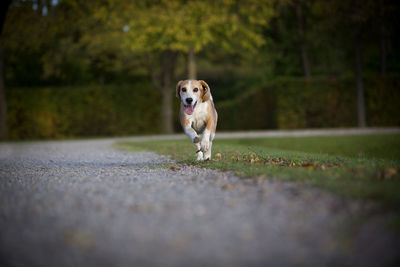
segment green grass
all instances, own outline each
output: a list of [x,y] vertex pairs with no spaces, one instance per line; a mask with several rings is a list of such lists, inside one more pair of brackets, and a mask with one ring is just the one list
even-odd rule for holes
[[235,144],[251,146],[261,146],[269,148],[274,148],[294,151],[298,151],[315,153],[350,157],[357,158],[367,158],[400,159],[400,135],[392,134],[388,134],[386,135],[369,135],[347,136],[327,136],[305,137],[266,138],[254,139],[221,140],[219,143],[232,143],[232,140]]
[[233,139],[215,140],[213,146],[213,160],[206,162],[195,162],[195,149],[189,140],[137,142],[121,143],[123,147],[133,150],[150,150],[162,154],[171,155],[179,164],[193,164],[198,166],[224,170],[230,170],[243,177],[263,176],[267,179],[273,178],[294,181],[320,187],[342,195],[356,198],[377,200],[389,207],[398,207],[400,203],[400,135],[395,133],[390,135],[335,136],[272,138],[246,139]]

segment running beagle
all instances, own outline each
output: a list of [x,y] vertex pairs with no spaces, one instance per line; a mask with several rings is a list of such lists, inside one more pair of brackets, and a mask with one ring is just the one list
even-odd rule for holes
[[180,115],[180,121],[185,133],[189,136],[192,141],[196,146],[197,160],[207,160],[211,159],[211,154],[212,142],[214,138],[217,124],[217,113],[215,109],[209,86],[204,80],[184,80],[178,82],[176,86],[176,96],[181,100]]

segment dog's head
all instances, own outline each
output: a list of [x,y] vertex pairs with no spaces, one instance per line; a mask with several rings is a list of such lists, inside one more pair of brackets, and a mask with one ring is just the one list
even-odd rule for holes
[[193,114],[195,108],[197,104],[210,100],[210,89],[208,85],[205,81],[201,80],[182,80],[177,83],[176,88],[176,94],[177,98],[181,99],[184,106],[185,113],[189,115]]

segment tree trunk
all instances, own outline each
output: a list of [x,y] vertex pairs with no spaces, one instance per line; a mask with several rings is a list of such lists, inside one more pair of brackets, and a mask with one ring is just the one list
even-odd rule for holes
[[303,20],[302,9],[300,0],[296,0],[296,11],[298,26],[298,31],[300,47],[301,57],[303,69],[304,76],[309,79],[311,76],[310,66],[308,58],[307,47],[304,31],[304,25]]
[[161,59],[162,63],[162,67],[161,72],[159,76],[160,81],[156,81],[162,97],[161,104],[162,132],[164,134],[173,134],[173,106],[172,99],[174,91],[174,78],[177,59],[177,53],[172,51],[167,50],[162,53],[162,57]]
[[356,80],[357,96],[357,119],[358,127],[366,127],[365,101],[364,96],[364,90],[362,68],[362,60],[361,43],[359,35],[356,32],[355,39],[355,76]]
[[381,74],[384,75],[386,74],[386,40],[385,21],[385,9],[384,5],[383,0],[381,0],[380,3],[380,21],[381,19],[380,26],[380,45],[381,65]]
[[161,112],[162,124],[162,133],[165,134],[171,134],[174,132],[173,129],[173,112],[172,108],[173,108],[171,87],[170,89],[169,85],[168,87],[166,87],[161,90],[162,98]]
[[382,36],[380,41],[380,45],[381,63],[381,74],[384,75],[386,74],[386,42],[384,37]]
[[192,45],[189,49],[188,56],[188,79],[195,80],[197,79],[197,74],[195,58],[195,52],[193,47]]
[[38,0],[37,3],[37,12],[39,16],[42,16],[43,14],[43,5],[42,0]]
[[[7,114],[6,101],[5,92],[4,77],[3,70],[4,72],[3,63],[3,51],[2,47],[1,38],[0,40],[0,140],[5,139],[7,135]],[[2,36],[2,33],[6,15],[9,7],[11,3],[11,0],[3,0],[1,3],[0,8],[1,12],[0,13],[0,37]]]
[[5,88],[4,84],[3,67],[3,51],[1,41],[0,42],[0,140],[2,140],[6,138],[7,132],[7,110],[6,105]]

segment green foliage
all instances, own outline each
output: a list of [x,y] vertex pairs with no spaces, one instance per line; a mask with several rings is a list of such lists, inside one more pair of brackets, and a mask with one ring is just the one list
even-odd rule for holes
[[367,118],[369,124],[375,126],[396,125],[400,125],[400,111],[399,107],[400,99],[400,75],[387,75],[383,77],[376,75],[369,75],[367,80],[369,84],[366,84],[366,96]]
[[[86,1],[64,0],[54,5],[46,1],[16,0],[10,9],[5,26],[4,39],[5,61],[8,66],[6,75],[7,83],[16,86],[30,86],[62,84],[85,84],[94,80],[107,83],[112,82],[109,76],[113,73],[148,72],[148,61],[154,61],[153,70],[159,68],[160,60],[155,60],[163,51],[187,52],[191,46],[198,52],[205,49],[217,50],[224,53],[256,53],[265,42],[263,30],[275,13],[273,0],[253,1],[232,1],[228,0],[216,1],[149,0],[145,1],[112,0],[100,1],[90,0]],[[31,8],[39,3],[46,6],[48,13],[44,16],[40,10]],[[32,74],[31,69],[35,70],[33,77],[26,77]],[[30,68],[31,64],[37,68]]]
[[157,101],[160,97],[158,91],[148,83],[118,85],[70,87],[24,88],[15,88],[7,90],[8,106],[8,117],[9,139],[15,140],[26,139],[59,138],[82,136],[99,136],[126,135],[150,133],[158,133],[160,124],[159,107]]
[[[148,83],[141,80],[135,83],[122,85],[63,87],[25,88],[12,88],[7,91],[8,107],[9,139],[56,138],[84,136],[104,136],[155,133],[160,133],[160,93]],[[255,76],[241,77],[240,82],[232,83],[222,80],[210,81],[217,110],[219,115],[218,130],[275,129],[286,129],[326,127],[350,127],[356,125],[355,97],[353,86],[353,78],[314,78],[310,80],[299,78],[284,78],[267,82]],[[398,75],[389,75],[385,77],[377,76],[369,76],[366,85],[367,123],[372,126],[400,126],[400,113],[398,106],[400,99]],[[181,132],[178,117],[179,101],[174,98],[174,115],[175,131]],[[171,94],[175,93],[171,88]]]
[[[258,138],[254,139],[241,139],[235,140],[235,144],[246,146],[257,146],[274,149],[279,149],[291,151],[299,151],[318,154],[325,154],[335,156],[347,157],[365,159],[375,159],[400,160],[400,134],[386,134],[384,135],[361,135],[339,136],[323,136],[301,137]],[[227,145],[232,143],[232,140],[218,140],[218,143],[225,144]]]
[[[232,99],[221,102],[216,102],[216,107],[219,113],[219,129],[226,130],[249,129],[272,129],[276,128],[283,129],[326,127],[348,127],[356,125],[355,94],[353,77],[335,78],[320,77],[308,80],[297,78],[288,79],[284,78],[268,82],[263,85],[256,85],[244,87],[241,94]],[[396,126],[400,125],[400,112],[398,105],[400,96],[398,80],[398,75],[384,76],[369,76],[366,80],[366,100],[368,125],[373,126],[391,125]]]
[[[147,78],[152,77],[154,86],[168,90],[180,79],[186,79],[187,64],[185,55],[191,46],[196,52],[198,77],[210,83],[220,118],[219,129],[232,130],[249,129],[324,127],[341,127],[354,126],[356,118],[355,83],[353,78],[354,66],[354,43],[356,36],[362,44],[363,68],[368,126],[399,125],[399,83],[400,57],[397,16],[399,9],[394,0],[353,2],[328,0],[297,1],[291,0],[254,0],[246,1],[224,0],[213,1],[153,0],[136,1],[120,0],[89,1],[63,0],[54,4],[50,1],[14,0],[8,12],[1,42],[4,48],[5,84],[9,87],[24,87],[24,89],[9,89],[7,93],[11,139],[126,134],[160,131],[149,127],[145,121],[153,119],[159,106],[154,104],[160,96],[154,92],[144,101],[134,102],[138,109],[130,108],[130,94],[139,94],[138,99],[142,99],[142,90],[108,89],[115,86],[83,86],[87,84],[131,84],[135,88],[139,87],[137,77],[141,77],[145,87],[150,87]],[[307,47],[312,77],[308,82],[300,78],[303,74],[300,53],[299,22],[296,13],[296,3],[302,7],[304,22],[304,43]],[[379,75],[382,55],[386,60],[387,74]],[[69,103],[74,103],[71,111],[59,111]],[[41,8],[33,9],[35,5],[46,6],[48,14],[43,14]],[[174,101],[174,112],[177,117],[178,102]],[[181,131],[175,118],[175,129]],[[164,51],[171,57],[162,58]]]
[[[147,73],[149,60],[156,58],[164,50],[178,51],[184,55],[193,46],[197,53],[201,53],[202,60],[219,65],[226,70],[232,66],[240,70],[249,65],[255,70],[262,70],[264,75],[301,76],[300,46],[294,0],[233,1],[229,0],[209,1],[155,0],[135,1],[121,0],[89,1],[66,0],[60,1],[55,5],[48,1],[14,0],[9,10],[2,38],[5,58],[7,85],[28,86],[85,84],[93,82],[111,83],[134,72],[142,74]],[[350,1],[319,0],[307,1],[300,0],[304,15],[305,37],[313,75],[346,75],[354,70],[354,31],[360,30],[363,47],[364,68],[377,72],[380,64],[380,41],[386,41],[387,72],[399,72],[398,38],[396,34],[398,7],[394,1],[359,1],[358,5]],[[45,4],[48,11],[46,15],[31,6]],[[181,62],[178,75],[184,76],[186,63]],[[209,72],[208,68],[198,68],[200,74]],[[159,68],[160,62],[156,59],[152,70]]]
[[[194,147],[189,140],[173,141],[130,142],[122,144],[126,148],[136,150],[151,150],[163,154],[170,155],[181,164],[192,164],[203,167],[226,170],[230,170],[243,177],[259,177],[263,179],[278,179],[294,181],[324,188],[345,196],[366,199],[373,199],[395,209],[400,203],[400,198],[398,192],[400,188],[400,164],[398,151],[400,150],[400,135],[371,135],[367,136],[300,137],[286,138],[240,139],[226,139],[222,140],[216,139],[213,144],[213,156],[214,160],[206,162],[194,162],[195,156]],[[359,155],[359,151],[368,151],[368,154]]]
[[191,46],[198,52],[212,43],[219,43],[224,50],[234,50],[236,46],[249,50],[257,48],[265,42],[259,26],[265,26],[274,14],[273,1],[269,0],[257,1],[245,1],[247,2],[225,0],[221,1],[189,1],[173,0],[151,1],[136,2],[128,1],[107,1],[107,4],[95,5],[93,9],[94,17],[105,23],[106,27],[116,37],[122,35],[127,46],[133,51],[180,51],[187,52]]

